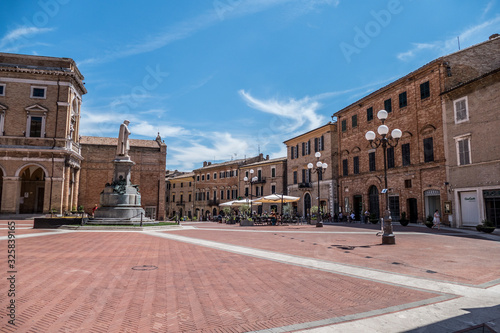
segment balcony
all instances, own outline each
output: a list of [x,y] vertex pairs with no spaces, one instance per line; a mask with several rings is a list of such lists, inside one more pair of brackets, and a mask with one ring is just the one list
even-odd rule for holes
[[264,177],[259,178],[261,179],[256,179],[258,180],[251,182],[254,184],[262,184],[266,183],[266,178]]
[[176,204],[178,206],[184,206],[185,205],[185,201],[177,201]]
[[219,200],[208,200],[207,203],[208,206],[218,206],[220,202]]
[[312,183],[308,182],[301,182],[303,183],[299,183],[298,186],[299,189],[307,189],[312,188]]

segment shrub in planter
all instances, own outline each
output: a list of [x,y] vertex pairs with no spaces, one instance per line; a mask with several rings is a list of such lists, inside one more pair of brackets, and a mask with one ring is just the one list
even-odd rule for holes
[[371,213],[369,219],[371,223],[376,224],[380,221],[379,220],[373,212],[372,215]]
[[478,231],[482,231],[486,233],[492,233],[495,229],[495,225],[490,221],[486,219],[484,220],[483,220],[481,225],[476,226],[476,228]]
[[425,223],[425,224],[428,228],[432,228],[434,224],[433,223],[433,216],[429,215],[426,220]]
[[403,226],[407,226],[409,224],[409,220],[406,217],[406,212],[402,212],[400,220],[400,224]]

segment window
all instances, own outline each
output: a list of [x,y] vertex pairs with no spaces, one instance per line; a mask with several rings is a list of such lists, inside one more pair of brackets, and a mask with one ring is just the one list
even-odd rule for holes
[[346,120],[342,120],[341,124],[342,128],[342,132],[346,132],[347,128],[347,125]]
[[320,138],[320,150],[323,151],[324,149],[324,138],[323,134]]
[[181,194],[180,197],[180,201],[182,204],[183,200],[183,194]]
[[358,127],[357,126],[357,115],[353,115],[352,118],[352,128]]
[[45,99],[46,97],[46,87],[31,87],[31,98],[36,98]]
[[434,161],[433,148],[433,138],[431,137],[423,140],[424,148],[424,162],[430,162]]
[[175,195],[172,195],[172,202],[175,202]]
[[354,170],[353,171],[354,174],[359,174],[359,156],[355,156],[353,159]]
[[207,174],[206,177],[207,181],[210,180],[210,174]]
[[209,200],[210,200],[210,192],[206,192],[206,199]]
[[388,147],[387,150],[387,168],[394,168],[395,166],[394,152],[394,148],[392,147]]
[[256,187],[256,196],[259,197],[260,196],[260,192],[259,189],[260,189],[257,185]]
[[262,180],[262,170],[258,170],[257,175],[258,181]]
[[376,169],[375,156],[375,152],[370,152],[369,155],[369,171],[375,171]]
[[[292,161],[295,157],[294,149],[295,147],[293,146],[291,147],[290,148],[290,154]],[[248,177],[248,172],[246,172],[246,177]]]
[[206,180],[205,179],[205,175],[202,175],[201,178],[202,181]]
[[306,154],[309,155],[310,155],[311,152],[310,145],[311,147],[310,143],[310,139],[307,143],[306,141]]
[[27,137],[36,137],[41,138],[45,137],[45,116],[37,115],[29,115],[27,121],[27,127],[26,131]]
[[369,121],[373,120],[373,107],[371,107],[367,109],[367,121]]
[[390,99],[388,99],[384,101],[384,108],[388,113],[392,112],[392,100]]
[[245,197],[248,197],[249,193],[249,188],[247,187],[245,187]]
[[299,151],[298,147],[299,147],[297,143],[295,150],[295,158],[298,158],[299,156],[299,154],[298,149]]
[[216,180],[217,178],[217,173],[214,173],[213,175],[213,179]]
[[306,151],[305,142],[302,142],[302,156],[305,156],[306,155]]
[[466,165],[471,164],[470,145],[470,137],[462,137],[456,139],[457,153],[457,159],[458,165]]
[[297,171],[294,171],[293,174],[293,184],[297,184],[298,183],[298,179],[296,178],[298,178]]
[[277,186],[273,185],[271,187],[271,194],[275,194],[276,192],[276,187]]
[[5,86],[7,85],[3,84],[0,84],[0,96],[5,96]]
[[197,181],[200,181],[200,177],[201,176],[197,175]]
[[180,185],[181,183],[181,188],[182,188],[184,183],[181,182]]
[[275,168],[271,168],[271,177],[274,177],[272,178],[276,177],[276,169]]
[[189,183],[189,187],[193,186],[192,185],[190,181]]
[[468,104],[467,97],[466,97],[459,99],[454,101],[454,103],[455,123],[459,123],[464,122],[469,120],[468,115]]
[[348,161],[349,160],[345,159],[342,161],[343,169],[343,176],[348,176]]
[[412,181],[411,179],[407,179],[403,182],[405,182],[405,188],[411,188],[412,186]]
[[227,190],[227,197],[225,198],[229,199],[230,197],[230,190]]
[[323,171],[325,170],[321,169],[320,168],[318,175],[318,180],[321,181],[323,180]]
[[411,164],[410,153],[410,144],[408,143],[404,144],[402,144],[402,165],[405,166],[409,165]]
[[420,83],[420,87],[421,99],[424,99],[430,97],[430,88],[429,81],[428,81],[421,84]]
[[314,151],[317,152],[319,151],[319,140],[320,140],[319,138],[315,138],[314,141]]
[[220,199],[223,200],[224,198],[224,190],[221,190],[220,193]]
[[192,194],[189,194],[188,197],[189,202],[193,201],[192,200]]
[[407,106],[407,93],[406,91],[399,94],[399,108],[403,108]]

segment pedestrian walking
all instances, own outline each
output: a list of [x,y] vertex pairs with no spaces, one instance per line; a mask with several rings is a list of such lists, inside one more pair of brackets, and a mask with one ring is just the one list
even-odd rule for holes
[[438,210],[436,209],[434,213],[433,222],[433,227],[431,228],[438,228],[436,229],[440,230],[440,215]]

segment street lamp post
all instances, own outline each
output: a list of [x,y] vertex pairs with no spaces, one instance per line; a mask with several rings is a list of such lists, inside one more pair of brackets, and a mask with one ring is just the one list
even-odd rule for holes
[[318,160],[321,156],[321,152],[316,152],[315,155],[316,159],[317,157],[316,167],[313,171],[313,167],[314,167],[312,163],[308,163],[307,168],[318,174],[318,212],[319,218],[316,224],[316,227],[321,227],[323,226],[322,219],[322,215],[320,197],[320,181],[323,170],[327,169],[327,164],[320,161]]
[[377,132],[381,137],[378,139],[373,131],[369,131],[365,134],[365,138],[369,141],[372,148],[376,149],[382,146],[384,158],[384,181],[385,187],[382,192],[385,193],[386,209],[384,213],[383,226],[382,244],[395,244],[395,237],[393,233],[392,220],[389,204],[389,197],[387,179],[387,146],[392,147],[396,147],[400,138],[401,138],[402,134],[401,130],[397,129],[392,130],[390,136],[388,135],[389,131],[389,127],[384,124],[388,116],[388,112],[384,110],[380,110],[377,114],[377,117],[382,121],[382,125],[378,126]]
[[250,212],[250,213],[251,218],[253,216],[252,203],[253,189],[253,185],[257,180],[258,182],[258,177],[256,176],[252,177],[253,173],[254,175],[254,170],[252,169],[249,171],[251,179],[245,176],[243,180],[247,183],[249,182],[251,187],[250,194],[250,205],[251,203]]

